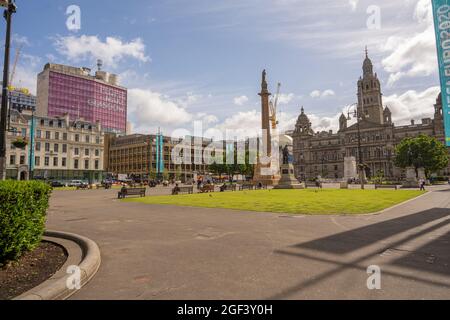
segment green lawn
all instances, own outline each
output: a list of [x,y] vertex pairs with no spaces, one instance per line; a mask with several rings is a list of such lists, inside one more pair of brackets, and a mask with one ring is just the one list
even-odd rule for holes
[[138,202],[148,204],[156,204],[195,207],[221,208],[250,211],[282,213],[301,214],[361,214],[377,212],[421,195],[425,192],[406,190],[340,190],[326,189],[321,191],[311,190],[273,190],[218,193],[170,196],[153,196],[142,198],[129,198],[122,201],[127,202]]

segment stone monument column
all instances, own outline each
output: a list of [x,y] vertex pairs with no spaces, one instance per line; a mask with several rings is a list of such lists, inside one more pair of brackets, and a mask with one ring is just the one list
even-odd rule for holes
[[[266,78],[267,74],[265,69],[262,73],[261,91],[259,95],[261,98],[261,111],[262,121],[261,128],[263,132],[263,146],[259,146],[259,152],[258,161],[255,167],[254,178],[254,183],[261,183],[267,186],[276,185],[280,178],[279,174],[277,173],[279,169],[279,160],[273,161],[272,156],[272,139],[270,115],[270,110],[269,99],[271,95],[268,89],[268,84]],[[262,150],[266,150],[265,151],[261,158]]]
[[271,143],[271,134],[270,117],[270,113],[269,98],[271,94],[268,90],[268,84],[266,78],[266,70],[263,70],[262,77],[262,83],[261,85],[262,89],[259,95],[261,98],[261,102],[262,112],[261,110],[262,118],[262,127],[263,133],[265,136],[264,138],[267,140],[262,142],[266,144],[267,156],[272,156]]

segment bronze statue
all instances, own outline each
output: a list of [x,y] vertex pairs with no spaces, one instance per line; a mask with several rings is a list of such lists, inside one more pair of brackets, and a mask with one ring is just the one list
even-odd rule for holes
[[289,154],[290,156],[289,150],[287,145],[286,145],[283,150],[283,164],[285,165],[289,164]]

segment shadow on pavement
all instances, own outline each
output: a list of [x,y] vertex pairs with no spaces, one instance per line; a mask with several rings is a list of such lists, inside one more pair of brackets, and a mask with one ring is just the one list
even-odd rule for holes
[[[292,295],[333,277],[348,269],[359,269],[365,271],[364,262],[369,259],[378,257],[386,250],[397,248],[420,237],[430,237],[431,233],[446,227],[450,225],[450,209],[436,208],[405,216],[344,232],[335,235],[289,247],[301,251],[295,252],[284,250],[278,250],[274,253],[303,259],[312,260],[335,266],[332,269],[284,290],[270,299],[286,299]],[[407,253],[407,255],[393,261],[390,265],[398,266],[416,270],[450,276],[450,231],[446,233],[418,249]],[[359,257],[353,258],[346,262],[342,262],[342,255],[350,253],[383,241],[390,237],[408,231],[416,228],[399,240],[386,244],[385,248],[363,254]],[[410,276],[383,271],[385,274],[429,285],[450,288],[448,284],[434,281],[427,278],[420,278],[414,275]],[[308,250],[337,255],[339,259],[326,258],[320,257]],[[436,221],[433,225],[429,223]]]
[[299,248],[323,251],[338,254],[343,254],[351,252],[373,244],[375,241],[380,241],[403,232],[413,229],[433,221],[442,219],[446,217],[450,217],[450,209],[437,208],[397,218],[356,229],[309,242],[300,244],[294,246]]

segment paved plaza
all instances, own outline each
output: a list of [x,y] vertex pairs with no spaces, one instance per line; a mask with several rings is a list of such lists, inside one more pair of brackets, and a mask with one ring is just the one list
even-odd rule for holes
[[[102,265],[93,280],[72,297],[72,299],[450,299],[450,187],[442,186],[419,198],[377,215],[355,216],[297,216],[278,214],[234,211],[221,209],[188,208],[123,202],[116,200],[118,190],[72,191],[55,191],[52,197],[47,226],[50,229],[77,233],[96,241],[102,253]],[[382,272],[382,290],[368,290],[366,284],[368,277],[367,266],[379,265]],[[152,194],[164,194],[169,190],[160,188],[148,190]]]

